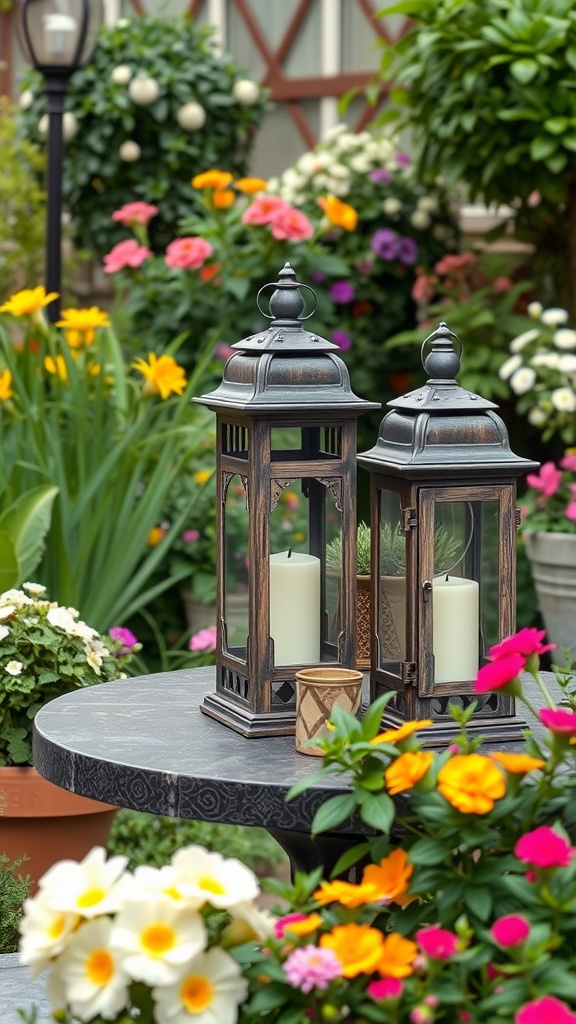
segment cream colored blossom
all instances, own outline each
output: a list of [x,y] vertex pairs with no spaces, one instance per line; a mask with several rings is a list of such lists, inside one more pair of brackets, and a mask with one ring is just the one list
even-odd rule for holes
[[4,639],[5,637],[9,635],[10,631],[8,627],[4,625],[0,625],[0,640]]
[[568,319],[568,313],[565,309],[557,307],[551,307],[542,311],[540,318],[542,323],[549,326],[561,325],[566,323]]
[[510,385],[515,394],[519,395],[524,394],[531,390],[536,380],[536,373],[531,367],[521,367],[510,377]]
[[413,227],[419,230],[425,230],[431,225],[431,219],[429,213],[421,209],[415,209],[410,217],[410,221]]
[[507,359],[501,367],[498,372],[499,377],[503,380],[507,379],[522,366],[522,359],[520,355],[516,354]]
[[31,968],[32,977],[36,977],[47,968],[52,958],[60,954],[66,947],[81,917],[76,913],[55,908],[47,900],[41,889],[33,898],[24,901],[24,916],[21,923],[20,958],[21,963]]
[[550,399],[555,409],[560,412],[565,412],[572,413],[576,411],[576,395],[572,389],[568,387],[560,387],[551,392]]
[[153,989],[152,995],[155,1002],[155,1018],[158,1024],[231,1024],[236,1024],[239,1005],[245,1000],[249,983],[243,978],[240,966],[224,951],[216,947],[197,956],[185,969],[181,976],[171,984]]
[[382,204],[383,212],[389,216],[393,217],[397,215],[401,212],[402,206],[401,201],[397,198],[393,196],[386,197]]
[[540,332],[538,328],[531,328],[516,337],[512,340],[509,347],[511,352],[516,353],[520,352],[523,348],[538,337]]
[[7,663],[5,667],[5,671],[11,676],[16,677],[20,675],[22,671],[23,667],[23,663],[16,660],[12,660]]
[[69,1008],[73,1015],[83,1022],[90,1021],[99,1015],[105,1020],[115,1018],[127,1005],[131,979],[124,967],[124,955],[112,949],[110,944],[113,922],[107,916],[82,924],[74,936],[74,941],[69,944],[57,961],[55,971],[61,981]]
[[182,907],[162,894],[142,900],[125,899],[116,917],[111,940],[113,949],[124,956],[126,969],[134,979],[154,985],[168,985],[180,978],[186,964],[195,956],[206,948],[208,937],[205,925],[201,915],[189,905]]
[[569,328],[560,328],[554,333],[553,340],[557,348],[564,350],[576,349],[576,331]]
[[24,582],[22,585],[24,589],[28,591],[30,595],[36,596],[40,596],[46,593],[46,587],[37,583],[31,582]]
[[548,419],[548,415],[546,413],[541,407],[537,406],[530,410],[528,414],[528,421],[534,426],[541,429],[546,423]]
[[537,301],[533,301],[528,304],[527,308],[527,312],[530,317],[534,319],[540,319],[541,315],[543,311],[543,304]]
[[82,861],[63,860],[54,865],[44,874],[39,883],[43,898],[48,906],[60,911],[78,914],[85,918],[92,918],[101,914],[112,913],[118,909],[122,886],[118,884],[127,863],[127,858],[123,856],[116,856],[106,859],[106,851],[101,847],[94,847]]
[[216,908],[227,909],[238,903],[255,899],[259,893],[259,888],[255,874],[239,861],[233,858],[225,858],[217,852],[209,852],[202,846],[192,845],[176,852],[172,858],[171,863],[178,877],[177,887],[189,900],[193,900],[199,907],[208,901]]

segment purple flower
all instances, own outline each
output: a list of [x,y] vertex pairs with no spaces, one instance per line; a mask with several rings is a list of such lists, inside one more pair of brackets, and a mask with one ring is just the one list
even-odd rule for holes
[[343,351],[347,351],[351,349],[352,345],[352,339],[346,331],[339,329],[335,329],[331,335],[331,340]]
[[345,280],[335,281],[331,287],[329,293],[333,302],[340,304],[345,304],[349,302],[354,298],[355,290],[353,285],[349,282]]
[[389,170],[382,168],[376,168],[370,173],[369,177],[371,181],[376,184],[386,184],[390,182],[392,178],[392,174]]
[[294,950],[284,964],[284,971],[287,979],[291,985],[305,993],[309,992],[314,988],[323,990],[327,988],[331,980],[342,976],[342,966],[336,955],[332,950],[325,948],[319,948],[313,945],[309,945]]
[[399,152],[395,158],[397,164],[401,167],[405,167],[409,166],[411,162],[411,158],[407,153],[403,152]]
[[202,629],[191,637],[188,643],[189,650],[194,652],[207,651],[214,651],[216,648],[216,626]]
[[399,250],[400,241],[395,232],[387,228],[383,228],[376,231],[371,241],[371,247],[374,253],[382,259],[391,261],[397,258]]
[[412,265],[416,263],[418,256],[418,249],[414,240],[408,236],[400,237],[398,248],[398,257],[401,263],[408,265]]
[[125,627],[117,626],[112,626],[108,632],[110,637],[114,640],[122,645],[118,651],[114,652],[115,656],[119,657],[128,654],[138,642],[137,637],[133,634],[131,630]]
[[311,276],[312,280],[316,283],[323,283],[326,279],[326,274],[319,270],[317,270],[312,272]]
[[193,529],[191,529],[184,532],[181,537],[182,542],[186,544],[195,542],[199,540],[200,536],[200,531]]

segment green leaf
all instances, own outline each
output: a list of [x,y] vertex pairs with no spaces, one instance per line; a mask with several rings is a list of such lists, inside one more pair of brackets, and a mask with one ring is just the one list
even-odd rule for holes
[[522,58],[511,63],[510,68],[511,73],[515,79],[523,85],[527,84],[538,74],[539,66],[535,60],[528,58]]
[[487,920],[491,913],[493,903],[492,892],[488,887],[468,885],[465,889],[464,894],[464,902],[469,910],[483,921]]
[[362,719],[362,732],[364,740],[369,741],[380,732],[383,711],[394,694],[391,692],[382,695],[373,702],[367,709]]
[[331,878],[335,878],[343,874],[369,853],[371,846],[369,842],[359,844],[355,845],[344,852],[338,859],[331,873]]
[[409,859],[412,863],[420,865],[433,865],[442,863],[445,860],[449,850],[445,841],[434,837],[426,837],[416,842],[410,849],[409,854]]
[[567,128],[570,123],[570,119],[566,117],[557,116],[546,119],[543,126],[546,131],[552,134],[562,134]]
[[28,491],[22,495],[0,515],[0,528],[11,536],[18,564],[18,584],[30,578],[42,557],[46,535],[50,526],[53,503],[59,488],[48,485],[42,485]]
[[553,154],[558,147],[558,139],[554,137],[539,135],[532,142],[530,149],[530,155],[533,160],[537,161],[541,161],[545,160]]
[[389,797],[387,793],[381,793],[376,795],[368,794],[361,804],[360,811],[360,817],[369,826],[384,833],[388,833],[395,818],[395,806],[393,800]]
[[11,589],[17,586],[20,580],[20,572],[19,565],[12,539],[6,530],[0,530],[0,584],[1,592]]
[[314,817],[311,830],[313,835],[315,835],[335,828],[352,815],[356,809],[357,801],[355,793],[350,792],[338,795],[329,799],[319,808]]

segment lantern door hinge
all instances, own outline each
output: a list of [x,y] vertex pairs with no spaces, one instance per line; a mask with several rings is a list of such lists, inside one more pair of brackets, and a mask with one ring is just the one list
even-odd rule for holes
[[417,528],[417,517],[416,508],[404,508],[401,510],[402,514],[402,528],[405,533],[413,529]]
[[515,525],[516,529],[519,529],[521,525],[522,521],[522,513],[520,508],[515,508]]
[[403,686],[412,686],[416,685],[417,667],[415,662],[402,662],[402,682]]

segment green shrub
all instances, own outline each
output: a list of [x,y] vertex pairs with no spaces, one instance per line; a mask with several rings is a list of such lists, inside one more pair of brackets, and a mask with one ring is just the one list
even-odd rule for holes
[[33,286],[41,277],[44,244],[45,196],[39,183],[44,167],[45,159],[40,149],[30,141],[22,140],[18,136],[14,109],[6,97],[0,97],[0,149],[2,156],[0,163],[0,301],[18,287]]
[[18,950],[20,920],[22,916],[23,903],[29,893],[30,885],[30,876],[23,876],[15,872],[27,858],[23,857],[11,862],[5,853],[0,853],[0,953],[12,953]]

